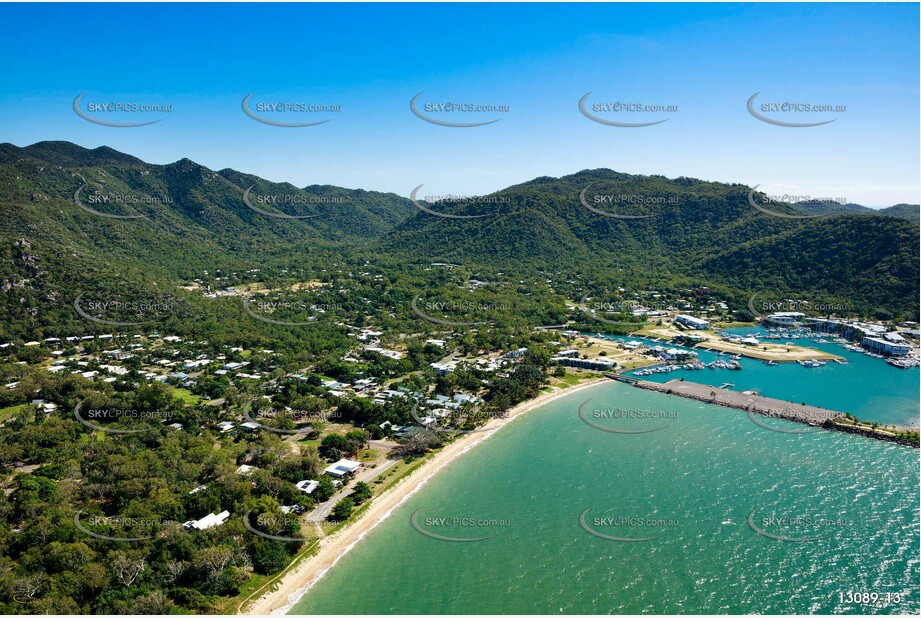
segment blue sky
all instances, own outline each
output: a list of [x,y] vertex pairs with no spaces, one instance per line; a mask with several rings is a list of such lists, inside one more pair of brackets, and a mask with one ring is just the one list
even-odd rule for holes
[[[917,4],[768,4],[618,4],[178,5],[0,5],[2,71],[0,75],[0,140],[24,146],[41,140],[67,140],[89,147],[107,145],[157,164],[188,157],[216,170],[228,167],[297,185],[330,184],[407,194],[423,182],[426,194],[483,194],[539,176],[559,176],[601,166],[625,172],[758,184],[768,193],[837,197],[872,206],[919,201],[919,8]],[[121,101],[172,105],[171,113],[95,115],[118,123],[163,118],[157,125],[118,129],[87,122],[72,111],[73,98],[85,90],[85,102]],[[333,121],[315,127],[283,128],[256,122],[241,112],[241,99],[253,91],[257,100],[341,105],[339,113],[262,114],[284,122]],[[423,90],[422,102],[457,101],[509,106],[507,113],[430,113],[431,117],[456,122],[501,121],[476,128],[444,127],[422,121],[410,112],[409,100]],[[758,102],[805,102],[846,106],[844,113],[764,113],[768,117],[790,122],[836,121],[819,127],[789,128],[758,121],[746,111],[746,100],[760,90]],[[620,101],[678,106],[672,113],[597,113],[602,117],[623,122],[669,121],[642,128],[609,127],[581,115],[577,101],[591,90],[589,104]]]

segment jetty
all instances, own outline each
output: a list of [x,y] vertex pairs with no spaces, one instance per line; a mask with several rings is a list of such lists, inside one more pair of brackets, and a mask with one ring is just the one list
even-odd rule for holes
[[614,374],[605,374],[610,378],[625,382],[639,388],[683,397],[711,404],[720,405],[771,418],[777,418],[831,430],[857,434],[876,439],[919,448],[919,442],[899,435],[898,430],[893,431],[849,418],[845,413],[815,406],[800,404],[762,396],[751,392],[739,392],[703,384],[681,380],[673,380],[663,383],[651,382]]
[[826,420],[845,419],[845,413],[828,409],[770,398],[751,393],[739,392],[720,387],[716,387],[705,384],[678,380],[671,380],[664,383],[637,381],[634,386],[646,389],[680,396],[700,401],[756,413],[764,416],[783,419],[813,425],[822,425]]

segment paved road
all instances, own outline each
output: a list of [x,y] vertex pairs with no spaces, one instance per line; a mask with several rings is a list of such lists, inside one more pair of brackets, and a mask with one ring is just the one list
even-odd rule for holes
[[[318,524],[326,520],[336,503],[352,492],[355,482],[362,481],[369,484],[386,472],[401,460],[395,459],[388,459],[373,468],[363,466],[353,477],[353,481],[333,494],[329,500],[320,504],[305,516],[306,523]],[[369,446],[389,452],[396,444],[388,441],[370,441]]]

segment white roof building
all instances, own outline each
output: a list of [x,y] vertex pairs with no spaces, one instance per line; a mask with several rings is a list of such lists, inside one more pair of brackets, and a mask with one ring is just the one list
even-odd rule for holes
[[229,511],[225,510],[217,514],[213,513],[206,516],[199,520],[187,522],[183,525],[187,528],[199,530],[203,530],[222,525],[229,517]]
[[221,433],[226,433],[234,429],[235,425],[229,421],[223,421],[218,424],[218,428],[220,429]]
[[318,487],[320,483],[315,480],[302,480],[295,484],[297,489],[309,495]]
[[340,460],[324,469],[324,473],[337,478],[353,473],[359,469],[361,465],[360,462],[347,459],[340,459]]
[[674,319],[675,322],[695,329],[705,329],[709,327],[709,322],[706,320],[685,314],[677,314]]

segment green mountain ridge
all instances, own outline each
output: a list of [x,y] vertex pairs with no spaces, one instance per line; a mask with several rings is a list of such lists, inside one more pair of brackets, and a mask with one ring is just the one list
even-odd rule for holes
[[[15,332],[55,332],[79,292],[117,289],[152,296],[178,293],[179,287],[207,272],[249,272],[300,269],[316,277],[336,264],[377,264],[394,278],[401,265],[441,262],[461,263],[486,277],[503,271],[508,276],[569,271],[598,289],[619,285],[652,286],[680,280],[735,289],[740,297],[758,291],[845,296],[864,312],[917,317],[919,226],[894,216],[849,214],[802,220],[770,216],[751,206],[747,185],[627,174],[605,169],[585,170],[559,178],[541,177],[503,189],[483,199],[414,204],[395,194],[316,185],[300,188],[229,169],[215,171],[186,159],[158,166],[106,147],[88,149],[66,142],[40,142],[26,148],[0,143],[0,212],[3,218],[0,313]],[[116,195],[141,198],[141,203],[125,205],[98,201]],[[777,205],[771,209],[787,216],[802,213],[791,206]],[[442,218],[420,209],[477,218]],[[127,220],[101,215],[144,216]],[[79,188],[83,208],[74,201]]]
[[[750,291],[769,290],[779,293],[818,292],[853,294],[858,304],[886,306],[889,311],[915,307],[918,290],[918,226],[891,216],[846,214],[810,219],[795,219],[771,216],[752,206],[749,187],[737,184],[716,183],[687,178],[669,179],[659,176],[632,176],[606,170],[586,170],[557,179],[543,177],[496,193],[509,202],[498,206],[456,203],[439,206],[443,211],[467,216],[486,215],[476,219],[410,218],[382,240],[384,250],[436,256],[445,261],[462,261],[472,255],[501,269],[523,262],[542,262],[589,270],[636,269],[653,274],[679,274]],[[649,198],[660,203],[619,205],[596,203],[599,195]],[[770,211],[794,217],[802,212],[790,205],[772,204]],[[614,218],[598,212],[648,218]],[[579,198],[585,191],[589,208]]]
[[876,209],[853,203],[842,204],[834,201],[825,201],[814,200],[810,201],[798,202],[793,206],[800,212],[811,215],[825,215],[858,214],[889,216],[903,219],[918,223],[921,219],[921,207],[917,204],[900,204],[880,209]]

